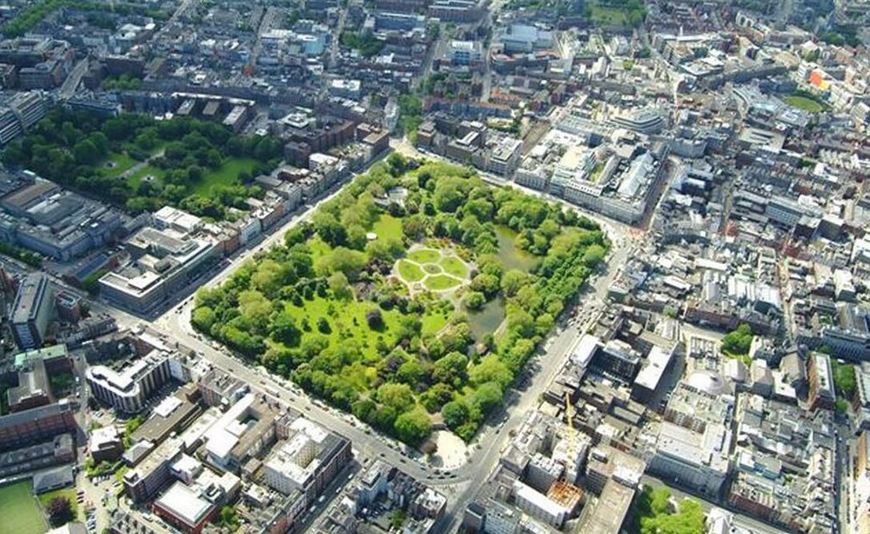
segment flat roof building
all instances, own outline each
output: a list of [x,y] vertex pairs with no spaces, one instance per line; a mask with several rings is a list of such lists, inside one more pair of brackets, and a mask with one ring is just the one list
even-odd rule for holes
[[120,411],[127,413],[137,413],[144,408],[146,400],[159,388],[170,381],[170,353],[155,350],[144,357],[128,365],[120,372],[102,365],[89,367],[86,372],[86,379],[93,395],[101,401],[110,405]]
[[26,276],[19,286],[12,308],[11,321],[16,342],[21,349],[32,349],[41,347],[52,315],[53,307],[52,291],[47,277],[41,273],[34,273]]

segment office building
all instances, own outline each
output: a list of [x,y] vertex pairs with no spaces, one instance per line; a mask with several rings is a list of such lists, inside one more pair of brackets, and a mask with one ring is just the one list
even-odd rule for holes
[[19,287],[13,305],[11,321],[16,342],[21,349],[32,349],[41,347],[43,343],[53,312],[53,305],[54,301],[51,288],[47,277],[40,273],[33,273],[24,278]]
[[654,452],[649,464],[649,470],[666,480],[674,481],[677,485],[690,488],[710,497],[718,497],[729,472],[729,450],[731,439],[731,432],[723,426],[708,425],[702,433],[668,422],[663,422],[660,428]]
[[319,425],[300,416],[290,423],[288,429],[288,437],[275,447],[274,453],[264,464],[266,484],[286,496],[295,490],[301,491],[310,503],[329,483],[337,472],[341,470],[350,458],[350,442],[328,431]]
[[515,481],[513,489],[515,501],[518,508],[532,517],[560,529],[569,515],[570,510],[561,504],[556,502],[533,488],[519,481]]
[[137,413],[144,408],[146,400],[157,390],[171,380],[170,367],[170,357],[168,353],[155,350],[118,371],[102,365],[92,366],[86,372],[86,379],[93,395],[101,401],[124,413]]
[[192,235],[174,231],[170,228],[160,229],[153,227],[145,227],[128,239],[125,245],[131,257],[130,262],[103,276],[99,281],[101,292],[106,298],[123,307],[142,313],[148,312],[168,299],[219,256],[219,250],[212,242]]

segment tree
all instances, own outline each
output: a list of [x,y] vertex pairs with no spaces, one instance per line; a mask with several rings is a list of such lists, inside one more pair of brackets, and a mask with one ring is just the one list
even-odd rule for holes
[[503,392],[501,386],[495,382],[486,382],[478,387],[472,396],[471,401],[472,405],[478,409],[483,414],[487,414],[501,403]]
[[354,415],[355,416],[362,421],[369,423],[372,421],[372,418],[377,409],[376,403],[368,399],[364,399],[353,403],[351,410]]
[[391,383],[385,383],[378,388],[376,396],[378,401],[382,404],[393,409],[398,413],[406,412],[414,403],[414,395],[410,388],[407,384]]
[[366,320],[369,327],[373,330],[379,331],[384,329],[384,322],[383,317],[379,308],[375,307],[366,312]]
[[593,244],[588,247],[584,253],[582,261],[587,267],[592,268],[596,267],[604,258],[606,254],[606,249],[602,246],[597,244]]
[[334,272],[328,277],[327,282],[329,289],[336,298],[342,300],[347,300],[353,297],[353,293],[346,275],[342,272]]
[[500,281],[498,277],[487,273],[481,273],[472,278],[471,287],[474,291],[477,291],[491,297],[497,293],[500,287]]
[[410,443],[418,443],[427,437],[431,430],[431,421],[428,415],[424,410],[418,408],[399,415],[395,421],[394,426],[397,436],[403,441]]
[[73,520],[73,510],[69,498],[58,496],[51,499],[47,505],[46,510],[49,516],[49,520],[52,526],[57,527],[61,526]]
[[511,269],[504,273],[501,280],[501,289],[505,296],[509,298],[515,296],[519,290],[530,282],[530,277],[528,274],[516,269]]
[[256,290],[248,290],[240,292],[238,298],[239,308],[241,315],[257,328],[264,330],[268,322],[269,317],[273,310],[272,304],[263,294]]
[[510,371],[507,367],[497,356],[491,354],[484,357],[479,364],[472,366],[469,372],[469,376],[472,382],[476,384],[482,384],[490,382],[494,382],[504,387],[512,381],[513,377]]
[[724,352],[734,355],[744,355],[748,354],[750,349],[753,338],[751,327],[745,323],[741,323],[734,331],[730,332],[723,337],[721,347]]
[[476,311],[482,309],[486,302],[486,298],[484,294],[480,292],[476,291],[470,291],[466,296],[463,301],[465,306],[468,310]]
[[90,165],[96,163],[100,157],[99,151],[95,145],[91,140],[86,139],[76,144],[73,149],[73,155],[77,164],[82,165]]
[[226,505],[221,508],[220,515],[220,525],[225,528],[227,528],[233,532],[239,529],[240,525],[238,516],[234,507]]
[[427,371],[416,359],[410,359],[401,365],[396,372],[396,379],[412,387],[415,387],[426,379]]
[[851,399],[856,389],[856,380],[854,366],[847,364],[841,364],[835,360],[831,359],[833,378],[837,394],[848,399]]
[[297,345],[300,342],[301,332],[297,326],[293,315],[286,310],[282,310],[276,314],[271,323],[270,331],[272,339],[283,343],[289,346]]
[[449,177],[438,180],[434,193],[433,201],[438,210],[444,212],[455,212],[467,197],[463,187],[463,183],[459,178]]
[[437,383],[425,391],[420,398],[422,405],[431,413],[439,412],[444,405],[452,400],[453,396],[453,390],[447,384],[441,383]]
[[445,423],[450,429],[455,429],[466,423],[469,418],[469,409],[467,405],[464,401],[452,401],[445,404],[441,409],[441,413]]
[[212,325],[216,322],[217,318],[213,309],[207,306],[200,306],[194,309],[191,321],[196,328],[204,332],[210,332]]
[[337,272],[342,272],[350,279],[354,279],[355,275],[366,265],[367,261],[364,253],[339,246],[318,259],[315,269],[320,275],[328,275]]
[[320,333],[329,335],[332,331],[331,327],[328,321],[325,317],[320,317],[317,321],[317,328]]
[[433,369],[433,379],[438,382],[442,382],[448,384],[458,387],[464,380],[468,363],[468,359],[462,354],[458,352],[450,352],[435,362]]

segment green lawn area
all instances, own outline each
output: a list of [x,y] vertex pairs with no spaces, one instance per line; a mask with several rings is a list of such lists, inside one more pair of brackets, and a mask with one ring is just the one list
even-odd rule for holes
[[360,350],[366,363],[375,363],[379,358],[376,348],[376,342],[380,336],[388,346],[394,346],[393,332],[397,329],[401,313],[397,310],[381,311],[384,323],[383,331],[374,331],[368,325],[365,314],[374,307],[371,302],[365,303],[354,300],[342,301],[316,296],[311,300],[303,300],[303,305],[299,307],[289,303],[285,304],[285,308],[296,317],[308,319],[312,332],[318,332],[317,324],[319,319],[324,318],[328,321],[331,331],[327,333],[319,332],[328,338],[331,346],[336,344],[342,339],[342,330],[345,334],[343,337],[353,339],[359,343]]
[[[118,176],[125,172],[135,165],[138,162],[125,153],[114,152],[109,154],[104,163],[100,166],[99,171],[102,176]],[[112,167],[105,166],[110,161],[116,164]]]
[[443,271],[439,265],[435,264],[428,263],[423,265],[423,269],[426,273],[431,274],[441,274]]
[[382,214],[378,220],[373,226],[372,231],[381,239],[393,238],[401,240],[403,236],[402,225],[401,219],[388,214]]
[[785,98],[785,102],[791,106],[812,113],[817,113],[825,110],[825,106],[814,100],[803,96],[795,95],[791,95]]
[[238,174],[243,171],[251,172],[255,164],[255,160],[249,159],[232,158],[227,160],[217,169],[207,172],[200,183],[196,184],[191,188],[192,193],[206,196],[210,194],[214,187],[219,186],[233,185],[238,183]]
[[447,324],[452,313],[450,312],[446,312],[433,310],[423,315],[421,321],[421,331],[422,335],[431,335],[436,333],[442,329]]
[[[206,172],[201,181],[190,188],[191,193],[206,196],[210,195],[213,187],[238,184],[238,175],[242,170],[251,171],[255,163],[254,159],[227,159],[222,166],[212,171]],[[146,165],[128,177],[128,184],[135,189],[144,178],[149,175],[155,176],[160,182],[166,175],[167,171],[151,165]]]
[[586,7],[591,22],[597,26],[635,26],[641,23],[645,14],[643,3],[638,0],[587,0]]
[[166,171],[157,167],[150,165],[146,165],[126,178],[128,183],[134,190],[135,190],[146,176],[155,176],[158,182],[162,181],[166,174]]
[[31,494],[31,481],[24,481],[0,487],[0,534],[42,534],[47,531],[46,524],[34,498]]
[[430,276],[424,281],[424,285],[431,290],[446,290],[458,286],[461,282],[455,278],[442,274]]
[[463,262],[454,256],[447,256],[441,260],[440,265],[447,273],[460,278],[464,278],[468,276],[468,270]]
[[431,249],[418,249],[408,254],[408,258],[419,263],[434,263],[438,262],[441,256],[439,251]]
[[66,488],[44,493],[39,495],[38,498],[43,507],[47,506],[54,497],[66,497],[69,501],[74,515],[80,519],[81,519],[78,508],[76,490],[73,488]]
[[625,25],[627,21],[626,13],[620,9],[609,7],[593,5],[591,8],[592,16],[592,21],[596,24],[621,25]]
[[400,275],[404,280],[406,282],[410,283],[417,282],[423,279],[425,275],[421,268],[415,264],[405,260],[400,260],[398,263],[398,270]]

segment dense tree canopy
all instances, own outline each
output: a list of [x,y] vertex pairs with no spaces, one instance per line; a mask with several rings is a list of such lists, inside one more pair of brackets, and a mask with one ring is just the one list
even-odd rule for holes
[[[464,439],[471,439],[484,419],[501,405],[503,394],[553,326],[560,312],[607,253],[608,241],[594,223],[562,208],[512,190],[490,188],[467,169],[438,163],[422,163],[395,155],[354,180],[342,193],[322,204],[309,223],[300,224],[285,235],[284,244],[261,253],[218,288],[200,291],[192,318],[193,326],[276,372],[293,379],[307,391],[408,443],[421,443],[431,428],[430,414],[442,416],[447,426]],[[435,249],[450,247],[470,268],[468,283],[447,297],[415,291],[392,274],[396,264],[416,241]],[[475,315],[498,305],[503,323],[496,331],[476,332],[472,327]],[[375,201],[399,185],[407,192],[403,203],[386,206]],[[513,255],[527,258],[524,269],[508,262]]]
[[[262,197],[263,189],[250,183],[253,175],[269,172],[279,163],[284,147],[280,141],[267,136],[239,137],[220,124],[188,118],[159,121],[150,116],[130,113],[107,119],[88,113],[67,111],[57,107],[40,121],[22,138],[12,142],[4,149],[2,160],[6,165],[25,168],[61,184],[126,207],[130,212],[153,211],[168,204],[177,206],[197,215],[217,219],[226,217],[228,208],[248,209],[244,201],[251,196]],[[232,184],[214,186],[208,195],[196,191],[210,172],[216,172],[229,158],[255,158],[253,173],[246,173]],[[123,159],[134,160],[129,164],[148,161],[157,180],[129,180],[120,170],[116,172],[102,164]]]

